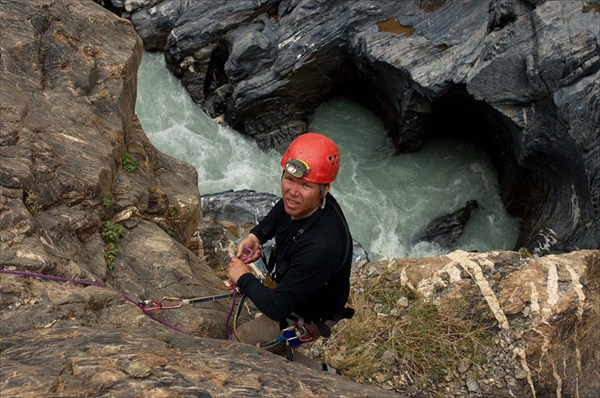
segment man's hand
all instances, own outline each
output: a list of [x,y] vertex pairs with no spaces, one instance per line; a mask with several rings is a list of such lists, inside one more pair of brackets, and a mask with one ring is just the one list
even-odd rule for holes
[[227,274],[228,279],[235,284],[237,284],[238,279],[244,274],[251,272],[250,268],[242,261],[236,257],[232,257],[228,265],[228,269]]
[[[251,263],[259,259],[261,255],[261,248],[259,239],[255,235],[250,233],[247,237],[240,241],[237,248],[236,257],[243,260],[244,263],[247,264]],[[252,256],[246,258],[247,254],[244,253],[244,249],[250,249],[252,252]]]

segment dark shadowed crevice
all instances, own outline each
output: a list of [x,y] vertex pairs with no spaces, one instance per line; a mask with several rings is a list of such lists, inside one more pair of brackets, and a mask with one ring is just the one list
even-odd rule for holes
[[[407,153],[417,149],[423,142],[419,139],[405,145],[403,149],[399,150],[401,146],[399,142],[398,134],[395,134],[400,128],[398,124],[399,118],[394,101],[389,99],[395,95],[378,86],[381,82],[376,81],[378,76],[380,76],[379,71],[371,73],[364,73],[358,69],[353,61],[349,59],[343,63],[343,67],[336,78],[337,83],[330,92],[330,97],[343,97],[351,99],[372,112],[382,120],[385,130],[392,142],[397,153]],[[324,101],[330,99],[325,97]],[[387,68],[383,64],[382,68]],[[382,86],[387,86],[384,82]]]
[[212,117],[216,117],[225,113],[225,103],[228,92],[228,78],[225,72],[225,63],[229,57],[228,47],[225,43],[221,43],[213,50],[207,72],[204,81],[204,93],[205,101],[204,106],[207,113]]
[[[450,89],[447,93],[431,104],[431,111],[421,115],[423,122],[420,128],[420,138],[415,144],[415,151],[427,139],[443,136],[451,136],[465,141],[474,143],[488,153],[496,170],[501,191],[500,195],[507,211],[511,214],[525,220],[539,219],[540,215],[536,213],[539,208],[538,201],[548,194],[532,172],[518,163],[513,142],[513,138],[518,128],[508,119],[484,102],[475,100],[466,90],[465,85],[458,85]],[[359,103],[376,114],[381,118],[388,133],[396,130],[398,117],[397,112],[382,92],[364,80],[356,69],[348,67],[342,84],[336,87],[335,94],[349,98]],[[515,248],[520,247],[533,225],[527,225],[522,231]]]
[[525,238],[532,227],[527,220],[537,219],[535,214],[539,208],[540,199],[547,196],[547,191],[531,170],[518,163],[514,146],[514,137],[518,134],[519,128],[511,121],[502,115],[485,102],[474,99],[466,90],[465,85],[457,85],[452,88],[444,95],[433,103],[431,112],[425,124],[425,138],[437,136],[452,136],[468,142],[473,142],[483,149],[490,157],[496,170],[500,188],[500,195],[505,208],[511,214],[518,217],[522,220],[521,233],[514,248],[522,247]]

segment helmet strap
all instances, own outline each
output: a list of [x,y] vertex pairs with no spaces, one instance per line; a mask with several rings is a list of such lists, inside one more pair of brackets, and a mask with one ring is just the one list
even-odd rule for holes
[[322,200],[320,207],[323,210],[326,204],[326,196],[327,192],[326,187],[330,184],[320,184],[320,189]]

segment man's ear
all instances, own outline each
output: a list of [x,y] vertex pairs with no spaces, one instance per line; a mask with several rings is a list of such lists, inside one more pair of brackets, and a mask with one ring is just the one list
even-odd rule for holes
[[323,192],[323,195],[326,195],[328,192],[330,188],[330,184],[325,184]]

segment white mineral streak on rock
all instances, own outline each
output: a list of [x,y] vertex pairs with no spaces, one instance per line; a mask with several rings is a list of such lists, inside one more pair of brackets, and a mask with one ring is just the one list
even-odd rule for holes
[[502,329],[509,329],[509,324],[507,318],[500,306],[499,302],[495,294],[491,288],[487,280],[484,276],[481,267],[475,262],[469,259],[468,253],[463,251],[458,250],[447,255],[451,259],[460,265],[463,269],[469,273],[474,281],[478,286],[483,296]]
[[125,221],[129,219],[137,209],[134,207],[128,207],[114,216],[114,222],[117,223]]
[[579,279],[580,278],[576,271],[569,265],[565,263],[565,266],[571,277],[572,284],[575,291],[578,297],[578,302],[577,315],[579,320],[581,320],[583,314],[585,302],[586,297],[583,291],[583,287]]
[[52,239],[48,236],[40,235],[40,241],[44,244],[50,247],[55,248],[55,245]]
[[571,187],[571,212],[573,219],[573,223],[575,224],[580,222],[581,216],[581,212],[578,198],[574,184],[572,184]]
[[540,311],[539,298],[539,294],[537,290],[535,282],[531,281],[533,282],[530,282],[531,291],[530,300],[530,304],[531,312],[533,313],[537,313]]
[[542,309],[543,319],[544,321],[548,320],[551,316],[553,307],[557,304],[559,298],[558,287],[558,271],[556,265],[553,263],[549,263],[548,266],[547,284],[546,288],[547,298],[547,305]]
[[85,141],[77,137],[63,133],[61,135],[65,138],[71,141],[73,141],[79,143],[85,144]]
[[[583,317],[585,301],[586,297],[583,288],[582,284],[580,282],[580,277],[577,273],[569,264],[565,264],[566,268],[570,274],[573,286],[573,290],[574,289],[578,297],[577,316],[580,321]],[[582,371],[581,356],[581,352],[579,348],[577,335],[578,331],[577,325],[574,331],[574,341],[577,342],[575,349],[578,370],[580,374]],[[577,377],[576,382],[576,387],[577,395],[578,397],[579,385],[579,381]]]
[[25,252],[21,250],[17,250],[16,255],[16,257],[21,258],[26,258],[33,261],[37,261],[42,263],[42,265],[46,263],[45,259],[39,255],[29,252]]
[[525,351],[522,348],[518,347],[513,350],[513,361],[518,355],[520,363],[527,376],[527,380],[531,390],[533,398],[536,398],[536,393],[532,378],[531,372],[528,365]]
[[299,40],[302,36],[302,31],[299,31],[299,32],[285,40],[284,40],[278,44],[278,49],[281,49],[286,46],[290,44],[294,43]]
[[458,282],[462,279],[461,276],[461,269],[456,265],[458,265],[455,260],[445,266],[445,267],[440,271],[445,272],[449,275],[450,279],[451,282],[454,283]]
[[[556,382],[556,398],[561,398],[562,394],[562,379],[559,374],[557,370],[557,365],[553,359],[549,360],[552,366],[552,373],[554,378]],[[563,361],[563,372],[566,365]]]
[[[457,267],[459,265],[456,261],[452,261],[436,272],[435,274],[428,278],[421,279],[418,284],[416,290],[426,297],[431,297],[438,288],[444,288],[449,284],[445,279],[444,281],[443,275],[447,274],[450,278],[450,283],[455,283],[461,280],[461,269]],[[405,269],[403,269],[401,273],[401,280],[402,284],[411,287],[411,285],[406,276]]]

